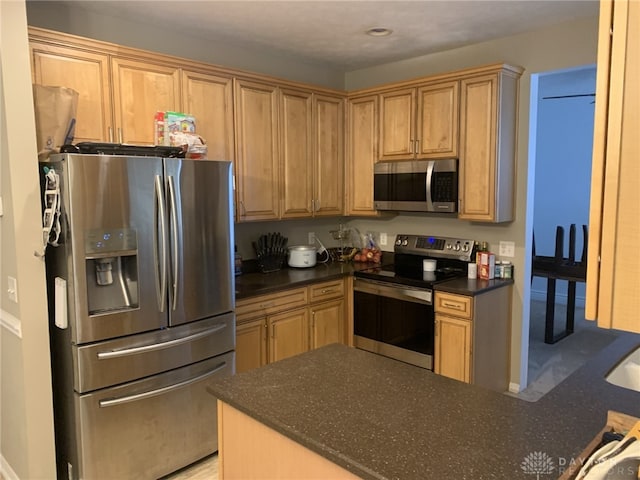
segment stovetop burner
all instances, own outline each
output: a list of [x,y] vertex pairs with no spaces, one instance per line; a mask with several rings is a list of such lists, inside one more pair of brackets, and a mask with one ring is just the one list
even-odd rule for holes
[[[472,259],[474,241],[444,237],[438,237],[411,235],[397,235],[394,247],[394,256],[393,263],[359,271],[353,274],[357,277],[421,288],[429,288],[435,283],[455,278],[466,276],[467,263]],[[423,272],[422,260],[426,258],[435,258],[438,264],[435,272]]]

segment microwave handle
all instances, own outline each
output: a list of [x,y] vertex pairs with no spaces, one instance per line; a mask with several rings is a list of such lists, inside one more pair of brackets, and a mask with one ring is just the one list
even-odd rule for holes
[[435,161],[428,161],[427,166],[426,180],[427,204],[427,211],[434,211],[434,208],[432,196],[432,178],[434,173]]

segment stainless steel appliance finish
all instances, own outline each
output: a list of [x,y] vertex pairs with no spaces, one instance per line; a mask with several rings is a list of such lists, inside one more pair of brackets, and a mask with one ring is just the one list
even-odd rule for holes
[[[40,166],[54,169],[59,176],[62,208],[60,246],[48,246],[46,255],[53,373],[58,478],[159,478],[217,450],[215,400],[206,391],[206,384],[216,376],[232,375],[235,369],[235,333],[233,257],[234,236],[232,215],[231,162],[198,161],[142,156],[63,154],[54,156]],[[55,326],[55,278],[67,281],[68,329]]]
[[453,213],[457,211],[457,194],[458,184],[457,159],[445,159],[441,160],[397,161],[379,162],[374,165],[374,207],[379,210],[428,212],[437,213]]
[[[434,329],[433,284],[460,276],[466,276],[466,264],[472,258],[474,241],[454,238],[412,235],[397,235],[394,245],[394,263],[356,272],[354,282],[354,345],[359,348],[383,355],[427,369],[434,369]],[[423,262],[424,258],[438,258],[438,267],[435,272],[423,272]]]
[[386,356],[431,370],[433,369],[434,333],[434,322],[432,302],[432,289],[395,285],[368,279],[354,278],[354,345],[358,348]]

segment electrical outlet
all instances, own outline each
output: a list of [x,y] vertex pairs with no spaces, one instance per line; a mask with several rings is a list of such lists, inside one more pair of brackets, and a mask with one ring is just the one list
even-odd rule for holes
[[8,276],[8,284],[7,291],[9,300],[14,301],[12,302],[18,303],[17,281],[14,277]]
[[380,246],[386,246],[387,244],[387,233],[380,233],[380,234],[379,240]]
[[309,232],[308,235],[308,244],[310,245],[314,245],[316,241],[316,237],[315,232]]
[[513,258],[515,255],[515,243],[510,241],[500,241],[499,244],[499,256],[502,257],[508,257]]

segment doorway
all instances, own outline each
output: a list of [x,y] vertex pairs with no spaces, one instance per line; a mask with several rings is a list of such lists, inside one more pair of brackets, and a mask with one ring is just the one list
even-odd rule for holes
[[[556,248],[556,228],[562,227],[565,233],[562,245],[563,257],[567,257],[569,249],[569,229],[572,224],[576,225],[575,257],[579,260],[585,247],[583,225],[588,229],[591,168],[595,100],[596,69],[594,64],[570,69],[532,74],[528,195],[527,234],[532,240],[535,235],[535,250],[537,255],[554,257]],[[576,283],[574,333],[552,344],[545,343],[545,329],[547,282],[546,278],[534,277],[531,283],[529,305],[527,386],[520,395],[525,399],[535,401],[550,390],[613,340],[616,335],[609,331],[598,329],[595,323],[584,320],[585,283]],[[555,335],[565,329],[568,298],[568,281],[558,280],[555,296]]]

